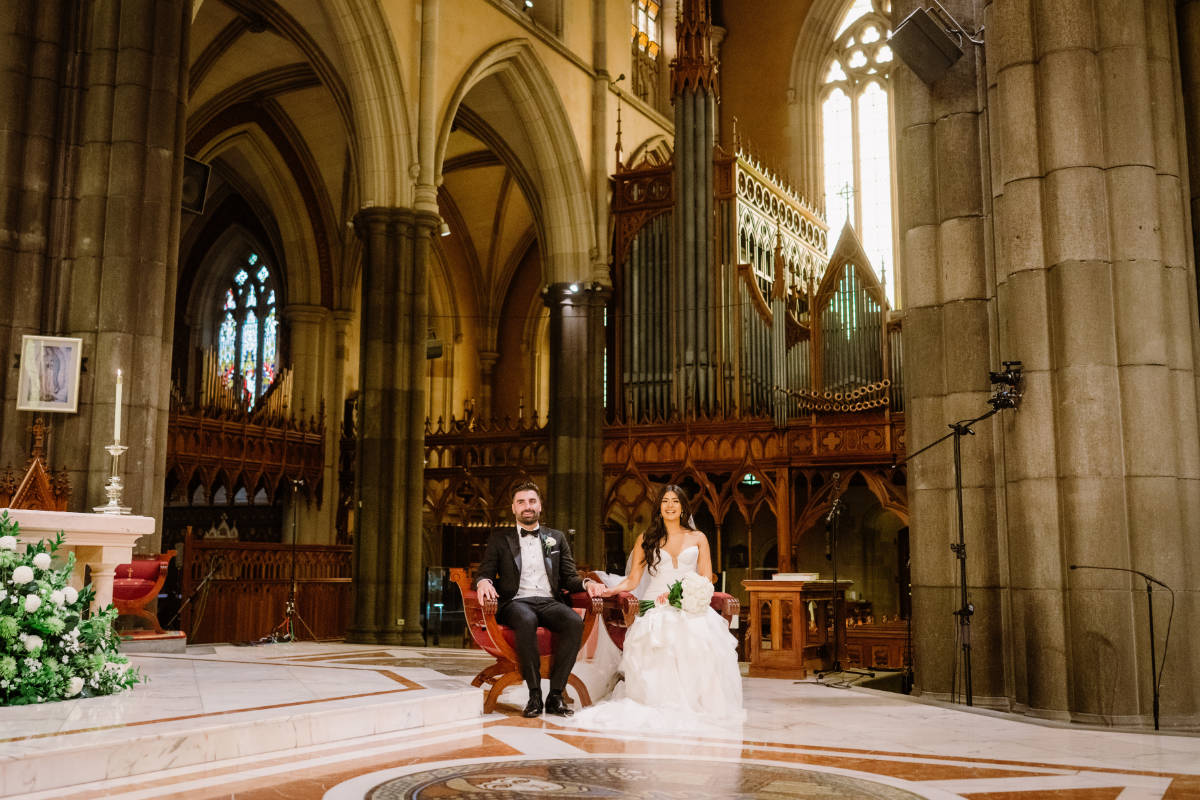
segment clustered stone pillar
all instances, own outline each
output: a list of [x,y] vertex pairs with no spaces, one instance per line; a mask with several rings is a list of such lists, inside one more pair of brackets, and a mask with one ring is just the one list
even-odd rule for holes
[[[907,303],[904,332],[907,445],[912,452],[946,435],[950,422],[975,418],[988,410],[989,370],[995,363],[991,338],[992,303],[985,247],[988,228],[984,165],[980,145],[985,119],[975,88],[979,67],[970,49],[933,91],[906,69],[897,69],[894,79],[899,147],[900,224],[904,269],[902,291]],[[960,608],[959,564],[951,548],[958,535],[952,441],[948,441],[916,458],[907,466],[912,520],[913,641],[921,643],[916,674],[918,691],[940,697],[963,696],[966,680],[964,652],[957,637]],[[980,705],[1002,705],[1006,694],[1003,670],[1002,621],[993,452],[994,421],[975,426],[976,435],[962,442],[962,469],[966,565],[971,600],[977,611],[970,624],[973,703]],[[977,25],[968,3],[950,3],[952,13],[967,26]],[[894,16],[901,20],[915,3],[901,3]]]
[[[1148,720],[1152,712],[1149,641],[1144,585],[1117,571],[1069,571],[1070,563],[1142,569],[1178,589],[1195,588],[1200,461],[1195,375],[1197,332],[1194,277],[1189,258],[1183,160],[1170,3],[1155,1],[1120,3],[1077,0],[1061,8],[998,4],[989,33],[1004,45],[990,50],[996,95],[997,253],[1001,342],[1026,362],[1029,390],[1022,412],[1012,420],[1006,470],[1012,571],[1014,697],[1018,705],[1046,713],[1067,712],[1075,719],[1130,723]],[[1165,676],[1164,716],[1179,719],[1197,714],[1196,682],[1190,680],[1197,644],[1173,645]],[[1176,613],[1177,631],[1194,627],[1194,601],[1185,600]]]
[[[296,528],[296,542],[306,544],[331,544],[333,540],[333,515],[336,508],[337,476],[330,467],[338,449],[340,440],[336,420],[340,418],[340,410],[325,405],[325,398],[332,396],[327,364],[331,363],[331,348],[328,341],[331,312],[321,305],[289,304],[283,313],[287,323],[290,361],[294,377],[291,410],[299,420],[314,421],[325,426],[325,453],[321,503],[305,499],[315,495],[315,487],[306,487],[294,495],[290,490],[284,496],[284,542],[291,542],[293,523]],[[290,507],[294,500],[300,502],[297,510]]]
[[[49,416],[53,434],[51,464],[67,466],[72,478],[71,509],[84,510],[100,503],[112,462],[103,448],[112,441],[116,369],[125,370],[123,441],[129,448],[120,462],[126,485],[123,501],[139,514],[162,515],[173,315],[176,286],[190,7],[172,1],[94,0],[85,3],[24,0],[3,16],[7,45],[2,55],[7,100],[0,111],[7,150],[25,169],[14,173],[22,185],[5,187],[2,227],[16,235],[1,237],[0,256],[6,281],[5,338],[16,352],[23,333],[81,337],[88,370],[80,377],[78,414]],[[5,456],[24,439],[17,432],[30,421],[28,412],[13,413],[5,401],[4,424]],[[159,534],[138,544],[143,548],[157,548]],[[16,386],[5,385],[5,400],[14,399]]]
[[419,604],[423,577],[422,503],[423,499],[426,340],[428,315],[427,286],[432,233],[440,222],[436,214],[397,208],[367,208],[355,215],[355,229],[364,244],[362,288],[357,517],[354,539],[355,583],[354,620],[346,637],[351,641],[387,644],[422,645]]
[[[1149,723],[1153,709],[1145,585],[1119,571],[1071,571],[1071,564],[1140,569],[1176,588],[1175,632],[1196,627],[1200,544],[1194,523],[1200,516],[1200,432],[1196,409],[1197,311],[1194,265],[1189,253],[1186,175],[1171,2],[1082,0],[1051,4],[998,0],[985,5],[986,92],[970,53],[931,88],[900,68],[895,82],[901,141],[900,178],[906,297],[905,352],[911,449],[943,433],[942,423],[975,415],[987,390],[982,371],[1005,358],[1025,363],[1025,395],[1020,408],[978,428],[979,436],[964,443],[969,572],[972,586],[976,699],[1039,715],[1109,723]],[[955,529],[949,454],[922,456],[910,465],[917,682],[921,692],[946,693],[956,650],[947,578],[954,573],[946,543]],[[1200,643],[1173,638],[1163,678],[1163,726],[1195,724],[1200,693],[1191,677],[1200,658]],[[975,3],[959,2],[949,8],[969,28],[979,28]],[[1161,655],[1168,602],[1159,594],[1155,643]],[[986,129],[980,129],[979,97],[986,97]]]
[[545,517],[550,525],[563,531],[575,530],[572,548],[576,559],[595,569],[602,568],[605,556],[601,518],[603,498],[602,445],[604,359],[605,339],[604,312],[611,290],[599,284],[577,284],[555,283],[546,288],[545,301],[549,308],[550,404],[548,424],[550,432],[550,455]]
[[[47,332],[42,319],[53,272],[48,263],[51,234],[51,206],[59,207],[62,201],[57,187],[60,144],[53,111],[70,93],[64,83],[65,43],[58,33],[70,26],[67,4],[25,0],[10,12],[0,16],[0,39],[7,44],[0,49],[0,84],[6,100],[0,104],[0,152],[6,153],[6,164],[20,165],[18,169],[4,169],[0,198],[0,296],[9,299],[0,305],[0,342],[5,343],[5,353],[19,352],[23,335]],[[0,465],[21,465],[28,456],[26,428],[32,423],[33,414],[16,410],[18,372],[0,368],[3,403],[0,409]],[[61,238],[61,229],[53,232]]]
[[1180,70],[1187,136],[1187,154],[1189,167],[1189,200],[1190,214],[1193,221],[1190,262],[1194,270],[1197,255],[1200,250],[1200,226],[1195,225],[1195,220],[1200,219],[1200,0],[1177,0],[1176,5],[1176,15],[1179,45]]

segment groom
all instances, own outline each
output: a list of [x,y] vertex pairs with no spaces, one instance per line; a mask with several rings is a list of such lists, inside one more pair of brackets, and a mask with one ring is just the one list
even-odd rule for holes
[[512,509],[516,524],[514,528],[494,532],[489,539],[477,576],[477,596],[482,601],[499,599],[498,621],[514,630],[521,673],[529,689],[529,700],[523,712],[524,717],[537,717],[543,712],[537,627],[544,627],[554,634],[553,665],[544,706],[545,713],[568,717],[573,713],[564,701],[563,692],[579,651],[583,625],[581,617],[563,601],[562,593],[586,590],[593,596],[602,594],[603,584],[581,581],[566,538],[559,531],[539,526],[542,504],[540,491],[535,483],[527,481],[517,486],[513,493]]

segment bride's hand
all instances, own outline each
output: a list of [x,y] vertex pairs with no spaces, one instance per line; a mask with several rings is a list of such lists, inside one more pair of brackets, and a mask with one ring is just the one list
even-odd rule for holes
[[661,605],[668,603],[669,599],[669,592],[664,592],[656,598],[656,604]]

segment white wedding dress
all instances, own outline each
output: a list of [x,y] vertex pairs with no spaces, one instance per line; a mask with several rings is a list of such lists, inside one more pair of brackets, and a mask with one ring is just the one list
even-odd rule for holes
[[[610,699],[579,711],[565,723],[585,728],[688,733],[701,730],[726,732],[743,722],[742,685],[736,652],[736,641],[723,617],[710,608],[694,615],[668,605],[658,605],[636,619],[626,635],[620,669],[625,678],[614,690]],[[655,599],[686,574],[696,572],[700,548],[692,546],[682,550],[676,565],[663,550],[642,598]]]

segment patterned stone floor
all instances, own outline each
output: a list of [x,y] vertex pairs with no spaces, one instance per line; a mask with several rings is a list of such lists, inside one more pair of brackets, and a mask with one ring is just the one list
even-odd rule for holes
[[[743,728],[721,736],[645,736],[636,731],[602,734],[557,726],[551,719],[525,720],[510,703],[483,717],[468,678],[484,664],[477,652],[323,645],[283,645],[238,652],[220,648],[203,655],[143,657],[141,664],[172,667],[144,687],[80,716],[66,704],[54,704],[55,713],[66,718],[28,735],[1,737],[0,770],[17,768],[36,748],[55,747],[57,738],[78,735],[85,719],[90,736],[119,736],[130,723],[142,748],[169,734],[168,718],[214,740],[219,757],[173,761],[166,748],[146,750],[140,772],[16,795],[37,800],[68,797],[305,799],[494,798],[505,800],[605,798],[781,800],[787,798],[969,798],[973,800],[1200,798],[1200,737],[1085,729],[1030,722],[1021,718],[926,703],[892,694],[780,680],[744,679],[748,718]],[[213,726],[232,717],[265,715],[269,705],[307,735],[255,749],[256,736]],[[340,716],[300,718],[325,702]],[[163,715],[174,696],[193,713]],[[399,708],[415,716],[405,725],[392,724]],[[60,769],[72,769],[72,752],[60,751]],[[114,722],[105,732],[92,730],[107,716]],[[416,713],[399,702],[425,702]],[[1,710],[0,726],[14,721]],[[446,711],[458,702],[458,716]]]

